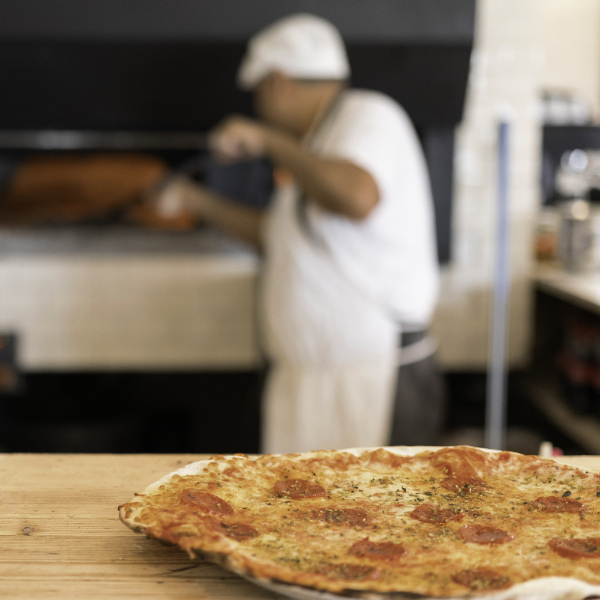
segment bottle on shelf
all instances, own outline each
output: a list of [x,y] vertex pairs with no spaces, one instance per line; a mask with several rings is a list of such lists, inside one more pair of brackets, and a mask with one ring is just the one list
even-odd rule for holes
[[[568,323],[564,335],[563,345],[558,358],[558,366],[563,396],[565,401],[573,412],[580,415],[590,413],[592,409],[592,374],[596,374],[593,368],[593,345],[594,337],[592,324],[586,319],[574,319]],[[597,381],[600,383],[600,372]],[[600,362],[597,369],[600,371]]]

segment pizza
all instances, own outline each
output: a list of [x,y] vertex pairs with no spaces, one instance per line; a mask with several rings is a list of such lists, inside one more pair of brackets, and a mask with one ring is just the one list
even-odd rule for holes
[[149,486],[145,491],[119,507],[121,520],[133,530],[179,546],[193,557],[205,557],[258,582],[275,582],[285,590],[317,590],[345,596],[378,597],[395,593],[437,597],[507,597],[582,598],[600,594],[600,475],[537,457],[459,446],[434,449],[404,447],[249,457],[245,455],[219,456],[189,465]]

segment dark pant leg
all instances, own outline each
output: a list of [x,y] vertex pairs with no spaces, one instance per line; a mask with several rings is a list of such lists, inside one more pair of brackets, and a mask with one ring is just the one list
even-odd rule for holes
[[423,360],[399,367],[395,399],[392,429],[390,445],[437,445],[439,437],[444,427],[446,402],[446,390],[443,375],[439,369],[434,355]]

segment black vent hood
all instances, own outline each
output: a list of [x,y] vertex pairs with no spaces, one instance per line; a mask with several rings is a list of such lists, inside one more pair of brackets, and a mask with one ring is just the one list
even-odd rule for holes
[[353,73],[353,86],[383,90],[401,102],[418,127],[453,125],[461,119],[473,36],[474,0],[130,0],[23,0],[5,4],[0,22],[0,129],[175,130],[207,130],[227,111],[249,111],[249,98],[234,88],[234,76],[248,37],[265,25],[286,14],[303,11],[320,14],[337,24],[347,42]]

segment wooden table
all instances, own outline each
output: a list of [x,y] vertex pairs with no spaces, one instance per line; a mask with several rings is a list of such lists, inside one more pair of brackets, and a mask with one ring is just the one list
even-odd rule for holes
[[[191,560],[179,548],[166,546],[131,531],[119,521],[117,507],[160,477],[190,462],[207,457],[198,455],[76,455],[54,454],[0,454],[0,597],[26,600],[47,598],[88,600],[109,598],[113,600],[137,598],[202,599],[270,599],[281,598],[215,566],[200,560]],[[562,457],[561,462],[600,471],[600,456]]]
[[167,598],[172,599],[270,599],[281,598],[215,566],[200,560],[193,561],[182,551],[134,533],[119,521],[117,507],[160,477],[190,462],[208,457],[197,455],[89,455],[45,454],[0,454],[0,598],[29,600],[46,598],[88,600],[101,599]]

